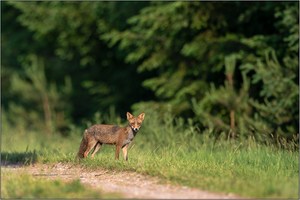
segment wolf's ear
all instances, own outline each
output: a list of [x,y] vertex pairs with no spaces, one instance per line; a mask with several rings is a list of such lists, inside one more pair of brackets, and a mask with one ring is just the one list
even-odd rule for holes
[[134,117],[133,116],[131,113],[128,112],[126,113],[127,117],[128,120]]
[[146,113],[141,113],[138,117],[139,119],[144,120],[145,114]]

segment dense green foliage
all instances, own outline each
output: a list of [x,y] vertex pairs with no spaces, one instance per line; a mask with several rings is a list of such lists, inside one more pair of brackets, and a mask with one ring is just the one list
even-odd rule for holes
[[[200,134],[207,131],[217,136],[224,135],[233,138],[244,138],[253,137],[258,141],[267,142],[271,141],[285,147],[288,142],[298,147],[299,111],[298,59],[299,49],[299,2],[55,2],[1,2],[2,24],[2,108],[6,114],[7,122],[13,125],[20,124],[26,129],[42,130],[47,134],[58,132],[64,135],[69,134],[74,124],[80,124],[96,115],[102,115],[109,112],[124,116],[126,111],[135,110],[157,110],[162,114],[167,111],[184,118],[184,123],[194,124]],[[149,113],[146,117],[153,118]]]

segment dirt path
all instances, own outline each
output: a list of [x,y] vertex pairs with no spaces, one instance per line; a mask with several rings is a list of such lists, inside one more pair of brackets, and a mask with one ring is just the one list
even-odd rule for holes
[[229,194],[224,194],[208,192],[193,188],[189,188],[184,186],[176,186],[168,184],[161,184],[158,178],[151,177],[132,172],[119,172],[101,169],[94,170],[81,168],[76,166],[58,163],[53,165],[47,165],[39,164],[32,166],[2,166],[2,170],[7,171],[25,172],[37,177],[43,177],[49,179],[60,179],[64,181],[70,181],[76,179],[80,179],[81,183],[88,185],[96,190],[99,189],[106,192],[121,193],[125,198],[152,199],[234,199],[239,197]]

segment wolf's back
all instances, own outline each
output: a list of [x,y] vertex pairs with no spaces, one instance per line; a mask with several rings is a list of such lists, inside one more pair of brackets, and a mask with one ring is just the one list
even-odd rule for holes
[[[87,129],[86,137],[92,137],[101,143],[106,144],[114,144],[117,142],[119,134],[121,134],[123,133],[125,129],[115,125],[94,125]],[[93,138],[88,138],[91,139]]]

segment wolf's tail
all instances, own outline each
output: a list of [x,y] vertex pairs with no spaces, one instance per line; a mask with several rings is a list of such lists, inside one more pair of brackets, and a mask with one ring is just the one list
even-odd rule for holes
[[86,139],[87,134],[87,130],[86,129],[83,135],[83,136],[79,149],[79,150],[77,154],[77,157],[75,158],[80,159],[84,158],[84,152],[86,151],[88,142],[87,141],[87,137]]

